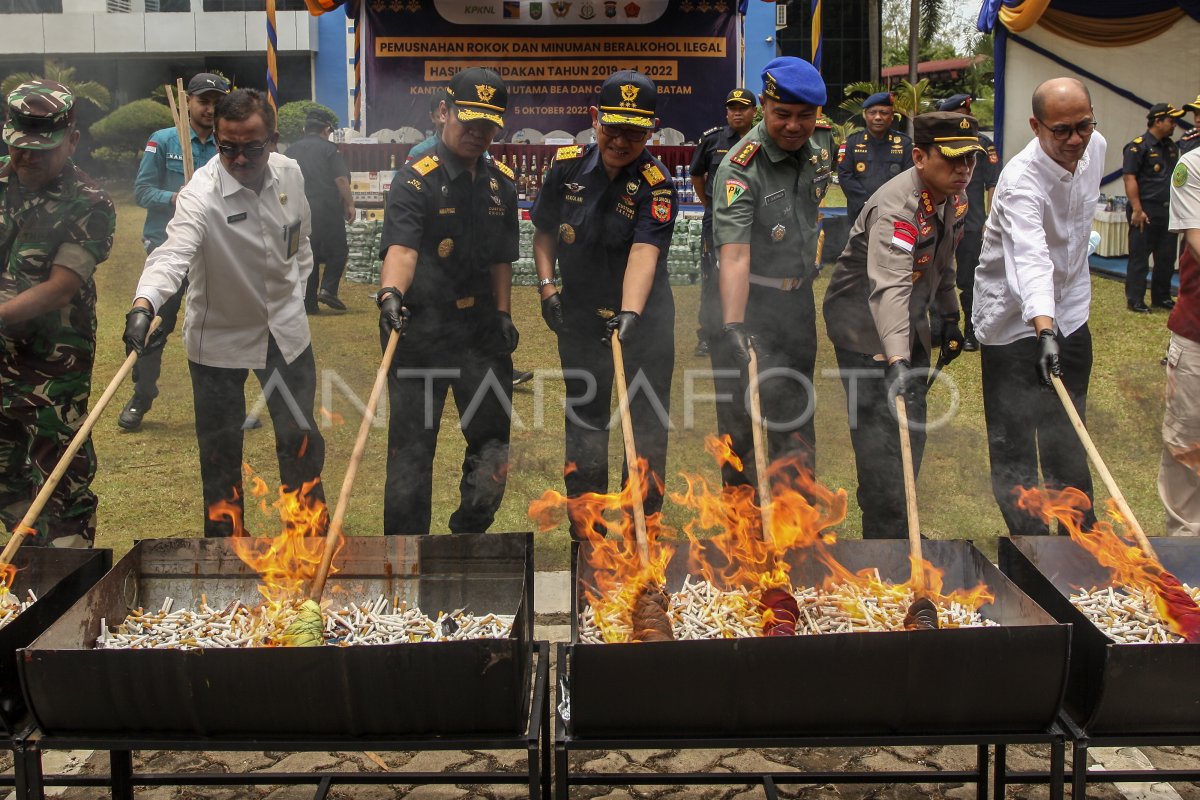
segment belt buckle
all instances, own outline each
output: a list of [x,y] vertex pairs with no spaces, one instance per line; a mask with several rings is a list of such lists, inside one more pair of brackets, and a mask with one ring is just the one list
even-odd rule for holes
[[598,308],[596,311],[596,315],[603,320],[609,320],[616,316],[616,312],[614,310],[606,308]]
[[470,296],[461,298],[455,301],[455,305],[457,309],[462,310],[470,308],[474,306],[476,302],[475,296]]
[[800,287],[802,280],[801,278],[790,278],[786,279],[783,279],[781,289],[785,291],[794,291]]

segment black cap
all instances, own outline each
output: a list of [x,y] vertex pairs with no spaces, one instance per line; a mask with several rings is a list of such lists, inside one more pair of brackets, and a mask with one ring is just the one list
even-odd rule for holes
[[972,152],[981,153],[986,152],[978,136],[978,123],[974,117],[953,112],[936,111],[917,115],[914,120],[914,145],[935,146],[945,157],[959,157]]
[[937,110],[945,112],[956,111],[969,108],[973,98],[967,94],[955,94],[941,101],[938,105]]
[[459,72],[451,79],[447,92],[449,101],[454,107],[460,121],[468,122],[483,119],[504,128],[503,116],[507,107],[507,92],[504,82],[496,72],[490,69],[478,67],[473,67]]
[[738,88],[731,91],[727,97],[725,104],[727,106],[734,104],[738,104],[753,107],[757,107],[757,99],[754,94],[745,88]]
[[1152,122],[1161,117],[1169,117],[1173,119],[1177,119],[1183,116],[1185,112],[1179,109],[1175,109],[1170,103],[1157,103],[1151,106],[1147,114],[1147,120]]
[[1196,99],[1182,105],[1183,110],[1195,112],[1196,114],[1200,114],[1200,95],[1198,95]]
[[599,96],[599,122],[603,125],[620,125],[650,129],[655,125],[657,97],[657,86],[648,78],[639,72],[631,70],[622,70],[609,77],[601,86]]
[[218,92],[222,94],[228,94],[230,90],[230,84],[226,79],[218,75],[211,73],[199,73],[192,77],[187,86],[187,93],[190,95],[196,95],[212,91]]

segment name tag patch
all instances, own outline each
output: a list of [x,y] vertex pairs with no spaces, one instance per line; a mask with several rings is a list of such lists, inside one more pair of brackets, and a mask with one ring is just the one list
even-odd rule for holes
[[785,193],[782,189],[766,196],[763,201],[764,206],[770,205],[784,198]]
[[231,224],[245,220],[247,217],[247,212],[241,212],[227,217],[227,223]]

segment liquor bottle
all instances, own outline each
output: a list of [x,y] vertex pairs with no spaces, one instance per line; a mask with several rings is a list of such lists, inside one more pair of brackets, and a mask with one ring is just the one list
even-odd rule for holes
[[525,158],[523,154],[521,160],[521,164],[517,178],[518,200],[523,201],[528,199],[527,195],[528,183]]
[[389,170],[397,170],[396,163],[396,153],[391,153],[389,160]]

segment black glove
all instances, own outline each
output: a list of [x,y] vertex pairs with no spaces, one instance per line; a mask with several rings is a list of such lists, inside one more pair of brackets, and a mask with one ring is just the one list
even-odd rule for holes
[[755,349],[755,343],[753,338],[744,323],[727,323],[722,329],[721,334],[728,346],[733,359],[740,364],[749,364],[751,349]]
[[379,324],[382,338],[386,342],[392,331],[397,331],[403,337],[411,314],[404,304],[404,294],[392,287],[386,287],[377,294],[377,302],[380,312]]
[[558,333],[566,330],[563,308],[561,298],[558,292],[554,292],[553,294],[541,300],[541,312],[544,320],[551,331]]
[[1046,387],[1052,387],[1051,374],[1062,378],[1062,372],[1060,362],[1060,351],[1054,330],[1049,328],[1042,331],[1038,337],[1038,350],[1037,371],[1042,385]]
[[608,335],[605,339],[606,344],[614,333],[623,345],[629,343],[633,338],[640,316],[637,312],[622,310],[609,320],[606,325]]
[[948,365],[962,353],[965,338],[959,326],[957,317],[943,319],[941,358],[943,365]]
[[885,380],[887,384],[889,403],[893,403],[896,396],[903,396],[906,404],[914,404],[920,397],[920,388],[924,380],[924,370],[914,370],[907,359],[902,359],[888,365],[885,370]]
[[148,309],[135,306],[126,314],[126,324],[122,339],[125,344],[126,355],[135,351],[140,357],[153,348],[146,345],[146,339],[154,314]]
[[506,355],[513,353],[517,348],[519,341],[519,333],[515,325],[512,320],[509,312],[498,311],[498,323],[503,346],[502,353]]

